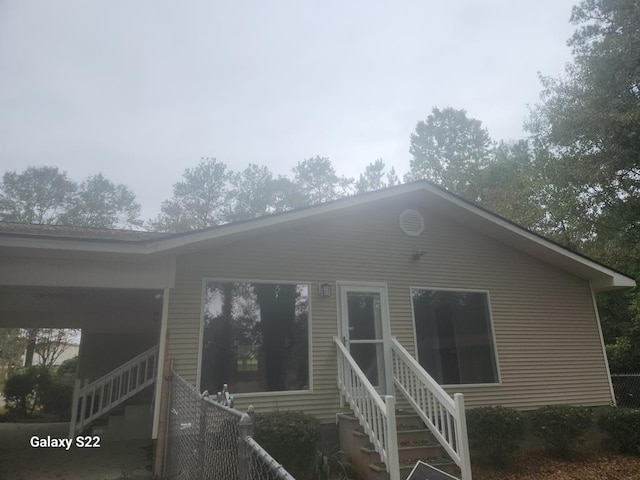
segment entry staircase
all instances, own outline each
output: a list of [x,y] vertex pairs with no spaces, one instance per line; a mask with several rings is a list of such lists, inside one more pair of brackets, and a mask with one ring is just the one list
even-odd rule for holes
[[118,407],[122,407],[125,402],[154,383],[157,375],[158,361],[158,347],[154,346],[145,351],[99,378],[91,382],[84,380],[77,379],[75,384],[69,433],[69,438],[73,438],[77,434],[83,431],[100,418],[108,414]]
[[[401,468],[410,466],[420,459],[443,471],[459,470],[461,480],[472,480],[463,394],[456,393],[452,399],[442,388],[419,364],[395,338],[391,339],[391,360],[394,386],[405,398],[412,408],[411,412],[396,412],[396,398],[392,395],[381,396],[365,375],[338,337],[334,337],[338,355],[338,386],[342,399],[350,405],[353,415],[339,415],[341,440],[351,445],[351,459],[361,470],[366,469],[370,480],[402,480],[411,469]],[[354,448],[359,451],[356,456]]]

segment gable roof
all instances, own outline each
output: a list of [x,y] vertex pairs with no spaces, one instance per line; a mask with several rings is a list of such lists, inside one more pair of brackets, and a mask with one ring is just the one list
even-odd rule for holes
[[359,206],[406,196],[414,204],[435,210],[460,223],[485,235],[590,281],[596,291],[636,286],[634,279],[618,271],[545,238],[427,181],[423,180],[281,213],[222,225],[206,229],[173,234],[165,233],[42,225],[29,225],[0,222],[0,248],[14,250],[34,249],[61,252],[75,252],[117,254],[127,257],[153,257],[180,254],[218,246],[301,222],[309,221]]

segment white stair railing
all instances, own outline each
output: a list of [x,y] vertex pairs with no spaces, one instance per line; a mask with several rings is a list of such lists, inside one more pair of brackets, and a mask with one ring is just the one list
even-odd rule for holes
[[462,480],[472,480],[465,412],[463,393],[455,393],[453,400],[442,388],[405,349],[396,339],[391,339],[394,380],[396,387],[400,390],[423,421],[460,469]]
[[338,337],[334,337],[338,355],[338,387],[343,398],[347,401],[376,450],[385,464],[391,480],[399,480],[400,475],[395,410],[395,397],[386,395],[383,400]]
[[77,433],[82,431],[89,424],[155,382],[157,372],[158,346],[154,346],[94,381],[90,383],[86,380],[77,379],[75,384],[69,433],[69,438],[73,438]]

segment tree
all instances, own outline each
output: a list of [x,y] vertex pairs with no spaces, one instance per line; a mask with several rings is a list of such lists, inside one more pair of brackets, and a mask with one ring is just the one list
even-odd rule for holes
[[0,220],[4,221],[41,224],[63,224],[83,227],[124,228],[141,225],[138,217],[140,208],[135,199],[135,194],[127,187],[121,184],[115,184],[100,174],[88,177],[79,184],[68,178],[66,172],[60,172],[58,167],[30,167],[21,172],[5,172],[0,183]]
[[116,184],[106,178],[101,173],[89,177],[83,180],[70,200],[68,211],[61,215],[61,223],[96,228],[113,228],[117,227],[124,228],[140,227],[143,223],[139,218],[140,206],[135,200],[135,195],[133,191],[123,184]]
[[640,43],[640,4],[634,0],[585,0],[573,8],[571,22],[579,27],[568,43],[573,48],[574,62],[567,66],[565,77],[558,79],[542,77],[543,89],[541,102],[534,111],[529,126],[535,139],[545,144],[557,158],[558,168],[565,172],[565,180],[571,183],[581,198],[584,211],[596,214],[595,233],[607,237],[614,230],[626,229],[636,241],[640,238],[636,233],[640,227],[640,217],[625,215],[623,211],[636,211],[640,205],[640,140]]
[[521,140],[513,143],[499,142],[492,147],[492,160],[477,178],[476,188],[479,193],[480,203],[486,208],[529,229],[544,233],[544,222],[546,218],[546,209],[540,204],[541,190],[546,184],[544,172],[538,169],[534,156],[527,141]]
[[[21,357],[25,350],[26,344],[26,338],[19,328],[5,328],[0,330],[0,369],[10,369],[21,366]],[[0,382],[1,384],[2,377],[0,377]]]
[[67,212],[70,207],[77,185],[56,167],[30,167],[20,173],[13,171],[4,173],[0,187],[0,220],[4,221],[43,224],[54,224],[59,223],[63,214]]
[[267,167],[250,164],[242,172],[230,174],[230,207],[225,216],[229,221],[234,221],[254,218],[268,214],[282,212],[303,204],[304,198],[288,178],[280,176],[275,179]]
[[[548,153],[548,168],[556,171],[548,197],[565,198],[570,208],[566,215],[575,219],[566,225],[575,246],[589,255],[636,276],[640,273],[640,178],[640,37],[640,4],[635,0],[584,0],[572,9],[571,22],[578,27],[568,43],[573,49],[573,62],[567,66],[564,78],[541,77],[543,88],[540,104],[536,106],[528,123],[532,139],[537,146]],[[640,336],[633,333],[640,331],[640,314],[633,306],[640,303],[638,292],[612,292],[599,297],[605,342],[616,345],[616,364],[631,366],[620,358],[625,352],[640,351]],[[640,356],[636,356],[635,368],[640,368]]]
[[292,170],[294,174],[294,183],[303,195],[306,203],[311,205],[337,199],[348,194],[354,179],[343,177],[339,177],[336,173],[329,158],[317,156],[299,162]]
[[202,158],[199,164],[194,168],[187,168],[183,174],[183,180],[174,184],[173,191],[173,198],[162,203],[161,212],[151,224],[154,229],[164,231],[179,232],[210,227],[226,222],[228,218],[228,204],[230,197],[230,182],[232,178],[232,174],[224,163],[218,161],[214,158]]
[[360,174],[359,178],[355,183],[355,190],[357,194],[378,190],[399,184],[399,180],[393,166],[390,171],[384,174],[385,164],[382,159],[378,159],[366,166],[364,173]]
[[48,368],[52,367],[60,357],[74,342],[79,332],[77,329],[41,328],[38,332],[35,344],[35,349],[34,353],[37,355],[39,364]]
[[405,177],[405,181],[427,179],[473,201],[478,201],[480,194],[479,186],[481,173],[489,164],[491,157],[491,138],[479,120],[468,118],[465,110],[458,110],[448,107],[441,110],[435,106],[427,119],[418,123],[415,131],[411,136],[410,152],[413,157],[410,161],[410,171]]

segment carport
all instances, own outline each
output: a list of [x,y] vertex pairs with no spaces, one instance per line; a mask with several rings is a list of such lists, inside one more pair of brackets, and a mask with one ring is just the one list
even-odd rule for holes
[[[161,362],[166,334],[163,330],[169,291],[173,285],[175,272],[175,258],[149,253],[148,243],[167,235],[147,232],[108,230],[57,226],[29,225],[0,222],[0,328],[69,328],[80,329],[82,333],[79,353],[78,378],[90,382],[111,374],[133,357],[154,347],[160,352],[153,357],[153,362]],[[148,402],[144,415],[151,417],[144,427],[144,436],[149,443],[155,434],[151,429],[151,419],[159,417],[159,406],[155,399],[159,393],[157,382],[136,396],[136,401]],[[153,381],[160,375],[159,370],[152,370]],[[0,445],[7,443],[0,437]]]

